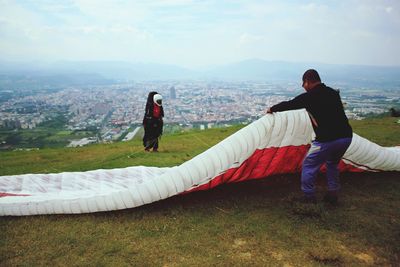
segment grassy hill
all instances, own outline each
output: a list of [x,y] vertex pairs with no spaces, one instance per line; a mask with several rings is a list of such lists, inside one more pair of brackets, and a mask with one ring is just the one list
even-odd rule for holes
[[[207,266],[211,265],[234,266],[362,266],[397,266],[400,261],[400,174],[396,173],[371,173],[351,174],[342,174],[342,187],[341,205],[335,209],[319,204],[312,207],[295,206],[290,202],[291,197],[299,193],[299,175],[290,175],[270,177],[263,180],[220,186],[213,190],[178,196],[137,208],[111,212],[76,215],[59,215],[20,217],[3,217],[0,221],[0,266],[92,265],[97,266]],[[159,153],[144,153],[139,139],[126,143],[102,144],[79,148],[47,149],[31,151],[0,152],[0,175],[70,171],[82,171],[101,168],[113,168],[137,165],[154,166],[175,166],[204,151],[239,129],[240,125],[228,128],[186,132],[163,136]],[[400,126],[393,117],[352,122],[355,132],[381,145],[391,146],[400,144]],[[318,181],[318,190],[323,192],[325,181],[322,175]]]

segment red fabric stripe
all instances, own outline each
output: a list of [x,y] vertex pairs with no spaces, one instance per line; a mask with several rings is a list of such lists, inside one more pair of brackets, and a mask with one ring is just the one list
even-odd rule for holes
[[3,192],[0,192],[0,197],[15,196],[31,196],[28,194],[15,194]]
[[[238,167],[229,169],[223,174],[216,177],[208,183],[192,189],[186,192],[205,190],[218,186],[223,183],[231,183],[254,179],[259,179],[278,174],[293,173],[297,173],[301,172],[302,162],[310,146],[311,145],[303,145],[299,146],[288,146],[276,148],[277,147],[268,148],[256,151]],[[345,164],[342,160],[339,164],[339,168],[341,172],[363,172],[366,171],[349,164]],[[321,166],[321,172],[326,170],[325,166]]]

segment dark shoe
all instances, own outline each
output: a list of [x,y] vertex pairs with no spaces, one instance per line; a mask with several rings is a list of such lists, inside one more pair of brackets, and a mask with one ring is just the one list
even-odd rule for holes
[[153,152],[158,152],[158,149],[153,149]]
[[145,148],[145,152],[150,152],[150,149],[149,148]]
[[334,193],[328,192],[323,198],[323,202],[324,202],[331,205],[336,206],[338,203],[338,198],[336,192]]

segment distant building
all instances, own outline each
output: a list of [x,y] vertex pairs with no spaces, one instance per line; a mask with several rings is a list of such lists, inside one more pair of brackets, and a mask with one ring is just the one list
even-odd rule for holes
[[170,98],[172,99],[176,99],[176,91],[174,86],[173,85],[170,89]]
[[88,138],[84,138],[79,140],[75,140],[71,141],[69,145],[66,147],[81,147],[92,143],[96,143],[97,141],[98,140],[94,137],[90,137]]
[[105,103],[96,103],[94,106],[92,111],[94,115],[95,114],[99,115],[102,114],[107,114],[110,110],[111,109],[110,105],[109,105]]
[[3,125],[5,128],[12,129],[20,129],[21,127],[21,122],[18,120],[5,120],[3,121]]

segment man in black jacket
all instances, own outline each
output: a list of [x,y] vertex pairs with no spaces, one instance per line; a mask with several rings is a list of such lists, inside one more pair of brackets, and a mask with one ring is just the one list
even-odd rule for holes
[[309,203],[316,203],[315,190],[315,180],[322,164],[326,163],[328,186],[328,193],[324,196],[324,201],[333,204],[337,204],[337,193],[340,188],[338,164],[351,142],[352,138],[352,130],[344,111],[339,92],[323,84],[317,71],[313,69],[308,69],[303,76],[303,87],[306,92],[289,101],[285,101],[273,106],[267,110],[267,113],[277,112],[305,108],[309,114],[316,137],[312,144],[308,153],[303,162],[301,181],[301,188],[304,193],[303,201]]

